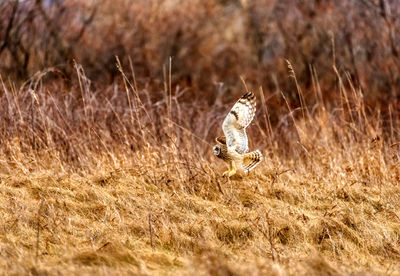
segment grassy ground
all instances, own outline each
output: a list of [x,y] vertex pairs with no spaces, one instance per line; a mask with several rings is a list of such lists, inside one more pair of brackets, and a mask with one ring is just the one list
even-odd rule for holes
[[[116,156],[116,165],[105,159],[99,161],[99,166],[91,173],[68,173],[57,170],[47,170],[23,173],[3,174],[1,178],[1,265],[3,272],[26,273],[97,273],[103,274],[132,272],[145,274],[194,273],[226,275],[236,274],[261,274],[272,272],[278,275],[316,274],[339,275],[349,272],[371,272],[381,274],[399,273],[400,208],[398,178],[398,167],[374,166],[378,150],[372,150],[360,155],[360,161],[351,163],[338,154],[322,155],[311,165],[297,159],[281,160],[277,168],[268,158],[254,173],[223,181],[219,176],[222,167],[213,165],[214,161],[201,158],[187,168],[173,152],[164,154],[159,160],[160,149],[149,148],[132,157]],[[175,161],[161,160],[171,154]]]
[[[263,275],[338,275],[369,272],[374,275],[399,275],[400,247],[400,174],[397,145],[385,138],[379,117],[367,116],[361,98],[355,98],[353,107],[329,108],[322,102],[311,111],[306,105],[299,111],[289,109],[281,124],[273,127],[261,119],[269,117],[262,90],[257,93],[259,107],[255,122],[249,130],[251,148],[260,148],[266,159],[248,175],[240,174],[228,180],[221,177],[225,165],[212,155],[213,136],[220,131],[222,119],[233,103],[217,104],[207,109],[200,102],[179,103],[179,92],[170,92],[167,83],[164,100],[146,102],[146,90],[135,90],[126,77],[126,86],[118,92],[134,99],[132,107],[126,102],[118,112],[116,104],[106,105],[99,92],[85,90],[84,74],[80,73],[81,85],[76,91],[76,102],[66,97],[53,97],[50,89],[40,85],[38,79],[17,90],[3,83],[3,127],[0,203],[1,272],[21,274],[123,274],[128,273],[145,274]],[[351,93],[344,89],[347,100]]]

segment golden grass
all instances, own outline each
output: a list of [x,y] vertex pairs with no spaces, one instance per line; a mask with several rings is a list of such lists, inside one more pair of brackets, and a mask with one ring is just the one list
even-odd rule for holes
[[[302,104],[301,110],[289,108],[276,125],[269,123],[267,105],[262,90],[257,93],[259,109],[255,123],[250,127],[251,147],[262,149],[266,159],[249,175],[239,175],[229,179],[220,178],[224,164],[212,156],[211,146],[225,114],[233,104],[208,106],[205,102],[180,102],[180,90],[172,91],[166,80],[165,91],[135,89],[133,79],[121,70],[126,85],[97,91],[92,90],[82,70],[76,66],[80,85],[65,91],[65,95],[53,93],[52,86],[42,85],[43,73],[18,89],[2,84],[2,132],[0,180],[0,273],[41,275],[54,274],[69,274],[210,275],[343,275],[354,273],[377,275],[400,275],[400,174],[397,145],[392,145],[397,132],[386,130],[381,119],[373,111],[368,115],[359,92],[341,87],[344,105],[326,106],[322,100],[312,109]],[[394,118],[390,125],[397,126],[398,119]],[[315,93],[321,93],[315,85]]]

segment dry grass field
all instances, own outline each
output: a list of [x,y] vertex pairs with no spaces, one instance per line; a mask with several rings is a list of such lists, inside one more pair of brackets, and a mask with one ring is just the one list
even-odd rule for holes
[[[400,6],[394,1],[361,1],[357,4],[344,1],[274,1],[270,0],[238,1],[197,0],[135,1],[66,1],[49,6],[47,1],[6,1],[0,4],[0,242],[0,274],[9,275],[366,275],[400,275],[400,127],[399,98],[400,79],[399,54]],[[248,131],[251,150],[259,148],[265,157],[262,163],[247,175],[240,173],[229,179],[220,177],[226,165],[211,153],[215,137],[222,134],[221,123],[233,104],[248,89],[257,96],[257,114]],[[353,21],[343,33],[340,25]],[[294,6],[285,14],[285,4]],[[279,14],[285,21],[276,20]]]

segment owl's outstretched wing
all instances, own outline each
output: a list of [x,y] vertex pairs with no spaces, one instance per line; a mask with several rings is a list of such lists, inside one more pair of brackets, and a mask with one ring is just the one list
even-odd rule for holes
[[255,116],[256,106],[255,96],[252,92],[248,92],[241,97],[235,104],[224,120],[222,126],[222,128],[226,138],[226,143],[229,151],[235,151],[238,153],[242,154],[248,151],[248,141],[245,129],[251,122]]

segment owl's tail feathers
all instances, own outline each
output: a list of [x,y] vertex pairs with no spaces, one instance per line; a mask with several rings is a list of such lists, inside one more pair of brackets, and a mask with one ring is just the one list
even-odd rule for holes
[[263,159],[263,157],[260,151],[258,150],[248,153],[245,154],[243,160],[242,165],[242,169],[246,172],[250,171],[258,165]]

